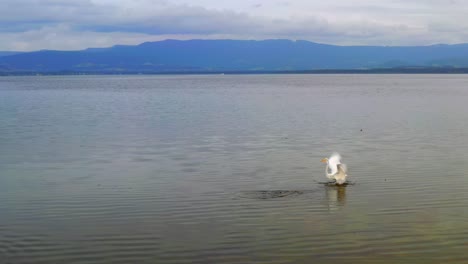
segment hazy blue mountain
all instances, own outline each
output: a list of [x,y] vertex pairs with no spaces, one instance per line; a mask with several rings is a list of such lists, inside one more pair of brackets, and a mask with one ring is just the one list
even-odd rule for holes
[[61,71],[90,72],[148,72],[187,71],[257,71],[334,69],[351,69],[414,66],[443,66],[464,67],[468,66],[468,44],[401,47],[373,46],[340,46],[320,44],[307,41],[273,40],[256,41],[244,40],[190,40],[186,41],[170,40],[155,42],[149,42],[134,46],[124,46],[120,45],[108,48],[96,48],[79,51],[43,51],[23,53],[10,56],[0,57],[0,70],[5,71],[12,71],[52,72]]
[[13,55],[21,53],[22,52],[10,51],[0,51],[0,57]]

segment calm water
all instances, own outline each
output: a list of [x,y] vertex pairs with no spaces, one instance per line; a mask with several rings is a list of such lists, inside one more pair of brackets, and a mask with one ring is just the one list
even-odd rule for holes
[[[435,263],[468,263],[468,75],[220,75],[216,76],[158,76],[0,77],[0,263]],[[355,184],[344,187],[325,186],[324,166],[319,160],[334,151],[341,153],[350,170],[350,180]]]

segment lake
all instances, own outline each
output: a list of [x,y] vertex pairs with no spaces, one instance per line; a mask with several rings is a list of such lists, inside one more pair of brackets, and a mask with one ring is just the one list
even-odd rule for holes
[[[205,75],[0,77],[0,263],[343,263],[468,263],[468,75],[333,75]],[[325,167],[320,160],[335,151],[340,153],[348,166],[350,186],[326,186]]]

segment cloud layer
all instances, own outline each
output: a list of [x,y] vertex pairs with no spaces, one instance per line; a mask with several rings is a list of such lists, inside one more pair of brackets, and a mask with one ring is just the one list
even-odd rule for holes
[[197,1],[175,0],[83,0],[79,1],[61,0],[3,0],[0,12],[0,50],[27,50],[50,49],[72,50],[90,47],[104,47],[119,44],[133,44],[170,38],[181,39],[201,38],[206,39],[226,38],[239,39],[262,39],[277,38],[302,39],[325,43],[344,45],[425,45],[439,43],[453,43],[468,42],[467,18],[468,5],[456,0],[417,0],[413,1],[391,0],[374,1],[368,0],[352,0],[348,1],[330,0],[326,1],[310,0],[250,1],[246,0],[226,1],[203,0]]

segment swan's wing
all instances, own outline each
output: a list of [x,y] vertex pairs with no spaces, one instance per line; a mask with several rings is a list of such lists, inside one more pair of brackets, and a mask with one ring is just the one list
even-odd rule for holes
[[329,164],[334,164],[336,165],[341,163],[341,156],[337,153],[333,153],[328,160],[329,160]]
[[337,173],[338,171],[338,164],[342,163],[340,162],[341,158],[339,154],[338,153],[334,153],[328,160],[329,170],[330,168],[330,174],[333,175]]
[[346,165],[344,164],[339,164],[338,166],[338,170],[346,175],[347,175],[348,170]]
[[342,183],[346,182],[347,174],[347,168],[345,164],[339,164],[338,167],[338,172],[335,176],[335,179],[338,184],[344,184]]

